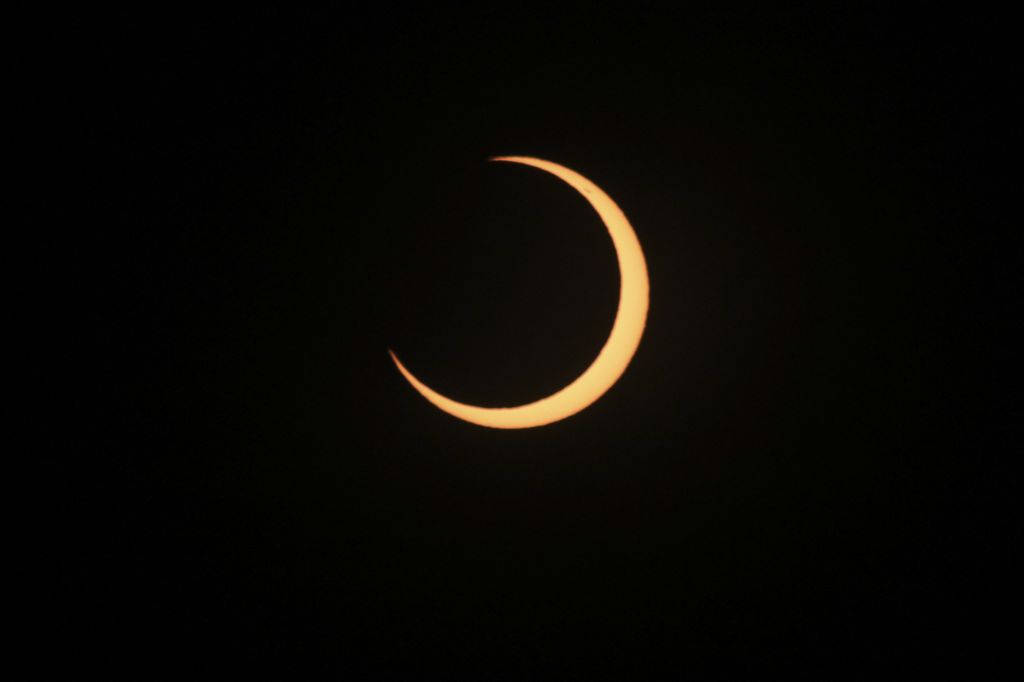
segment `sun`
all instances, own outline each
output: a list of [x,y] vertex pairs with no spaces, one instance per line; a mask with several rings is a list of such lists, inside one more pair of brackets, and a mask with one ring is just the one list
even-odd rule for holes
[[518,429],[536,427],[556,422],[576,414],[595,402],[615,384],[625,371],[638,347],[645,328],[649,305],[649,279],[646,262],[639,240],[624,213],[612,199],[595,184],[577,172],[555,163],[537,158],[520,156],[497,156],[489,160],[530,166],[554,175],[582,194],[599,215],[612,240],[620,272],[620,295],[615,320],[606,342],[590,366],[572,382],[552,395],[524,405],[499,408],[488,408],[461,403],[444,396],[423,383],[406,368],[393,351],[388,351],[399,371],[418,392],[436,407],[457,418],[482,426],[501,429]]

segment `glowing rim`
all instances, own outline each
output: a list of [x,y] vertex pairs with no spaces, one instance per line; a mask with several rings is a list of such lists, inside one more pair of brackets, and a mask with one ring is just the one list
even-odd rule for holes
[[645,325],[649,304],[649,282],[646,263],[638,238],[623,212],[607,194],[585,177],[563,166],[537,158],[517,156],[500,156],[489,160],[522,164],[543,170],[559,178],[581,193],[596,211],[606,227],[614,245],[620,272],[620,295],[616,316],[610,335],[595,360],[577,379],[552,395],[524,405],[502,408],[489,408],[459,403],[438,393],[418,380],[400,361],[393,351],[389,353],[399,371],[419,393],[438,408],[457,418],[486,427],[508,429],[537,427],[559,421],[579,412],[598,400],[623,374],[639,345]]

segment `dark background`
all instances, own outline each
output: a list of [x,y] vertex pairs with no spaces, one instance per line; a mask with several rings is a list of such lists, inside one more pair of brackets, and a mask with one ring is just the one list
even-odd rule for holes
[[[90,282],[85,331],[97,391],[81,404],[99,448],[93,484],[72,495],[72,516],[90,510],[71,585],[82,605],[64,618],[66,641],[89,660],[140,670],[324,662],[355,679],[531,679],[601,672],[631,679],[758,675],[779,664],[825,680],[856,671],[978,670],[1001,659],[1011,642],[997,623],[1012,610],[1003,580],[1010,542],[1004,467],[1014,406],[997,387],[1006,368],[997,352],[1018,282],[999,256],[1003,93],[1011,88],[999,18],[973,6],[954,11],[873,4],[785,9],[768,2],[760,9],[480,9],[364,9],[315,14],[160,14],[107,17],[95,45],[91,137],[109,158],[96,198],[114,217],[88,246],[99,260]],[[398,375],[386,353],[392,347],[421,379],[454,399],[494,406],[530,401],[558,389],[586,368],[607,336],[617,303],[617,270],[607,234],[581,197],[534,169],[485,161],[499,154],[532,155],[566,164],[602,186],[628,214],[647,253],[653,293],[646,335],[625,376],[598,403],[568,420],[538,429],[499,432],[463,423],[431,407]]]

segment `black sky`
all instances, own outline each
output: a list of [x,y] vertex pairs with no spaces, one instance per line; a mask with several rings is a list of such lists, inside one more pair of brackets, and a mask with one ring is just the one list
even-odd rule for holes
[[[1010,647],[993,623],[1006,606],[1000,577],[1008,541],[1001,487],[1012,403],[1000,402],[997,335],[1017,286],[1010,268],[998,264],[1000,93],[1009,87],[996,18],[978,10],[812,7],[780,11],[771,3],[760,9],[509,10],[364,9],[322,14],[152,15],[107,20],[94,101],[101,121],[91,134],[111,161],[99,198],[117,218],[93,243],[99,258],[86,335],[96,343],[99,398],[87,404],[102,451],[96,485],[71,503],[101,512],[82,539],[95,576],[81,582],[67,640],[80,654],[136,669],[324,661],[352,679],[554,679],[598,671],[629,679],[759,676],[775,666],[804,668],[819,679],[921,666],[970,671]],[[557,389],[585,368],[603,343],[615,311],[618,280],[610,240],[583,200],[549,176],[485,159],[497,154],[533,155],[568,165],[601,185],[628,214],[648,255],[652,290],[649,323],[639,351],[623,379],[593,407],[566,421],[533,431],[491,431],[460,422],[430,407],[397,375],[385,351],[394,347],[417,376],[454,398],[491,406],[529,401]]]

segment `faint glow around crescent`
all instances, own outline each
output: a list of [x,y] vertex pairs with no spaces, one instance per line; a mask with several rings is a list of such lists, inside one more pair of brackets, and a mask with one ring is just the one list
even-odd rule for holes
[[621,377],[638,347],[645,325],[649,302],[649,283],[646,263],[638,238],[624,214],[611,198],[587,178],[567,168],[552,162],[530,157],[501,156],[489,160],[522,164],[542,170],[556,176],[581,193],[596,211],[606,227],[614,245],[620,272],[620,296],[615,320],[608,338],[598,355],[586,371],[571,383],[552,395],[528,404],[503,408],[489,408],[460,403],[438,393],[417,379],[401,362],[393,351],[389,352],[397,368],[415,389],[438,408],[460,419],[486,427],[508,429],[537,427],[561,420],[579,412],[598,400]]

